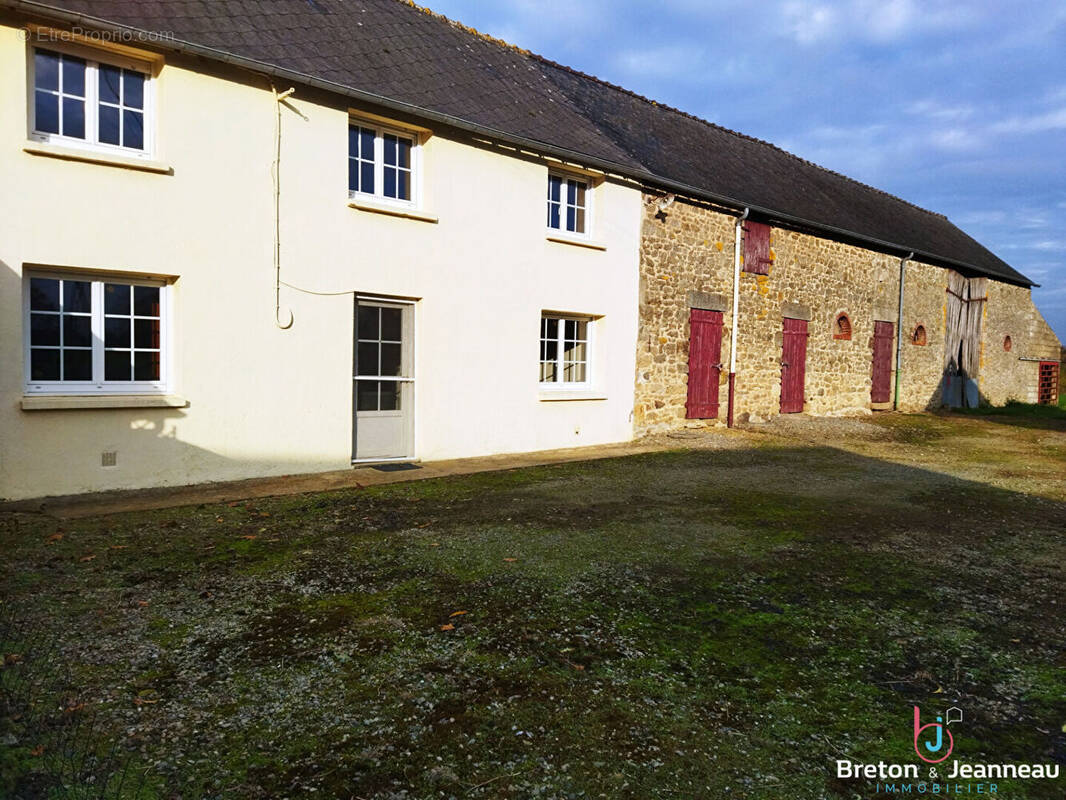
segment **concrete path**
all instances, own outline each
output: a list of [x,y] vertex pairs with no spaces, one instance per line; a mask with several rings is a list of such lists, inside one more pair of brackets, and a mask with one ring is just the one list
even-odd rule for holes
[[380,471],[371,467],[359,467],[346,470],[210,483],[187,486],[115,491],[41,498],[0,504],[0,511],[37,512],[60,518],[73,518],[241,500],[264,497],[319,492],[434,478],[568,462],[603,459],[684,447],[688,442],[656,439],[619,444],[419,463],[418,468],[399,471]]

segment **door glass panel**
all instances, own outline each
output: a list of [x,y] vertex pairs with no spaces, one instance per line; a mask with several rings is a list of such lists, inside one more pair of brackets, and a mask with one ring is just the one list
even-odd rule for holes
[[357,381],[357,411],[375,411],[378,407],[378,382],[374,381]]
[[357,338],[361,340],[377,340],[379,335],[379,329],[380,309],[376,307],[366,306],[359,305],[358,310],[358,319]]
[[380,410],[385,411],[394,411],[400,409],[400,383],[393,381],[384,381],[380,383]]
[[380,375],[387,376],[401,376],[401,353],[402,345],[398,343],[383,343],[381,346],[381,356]]
[[402,338],[402,310],[398,308],[381,308],[381,340],[386,341],[399,342]]
[[379,354],[379,345],[375,342],[359,342],[357,354],[357,374],[371,376],[380,375]]

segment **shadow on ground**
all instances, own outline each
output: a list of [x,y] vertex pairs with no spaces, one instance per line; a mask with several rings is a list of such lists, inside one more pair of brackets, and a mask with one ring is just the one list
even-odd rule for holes
[[[329,797],[849,797],[873,795],[873,785],[833,777],[835,759],[917,763],[911,742],[913,705],[934,716],[953,704],[965,713],[955,733],[955,757],[968,762],[1058,763],[1066,761],[1066,626],[1061,613],[1066,545],[1066,504],[898,462],[936,448],[973,448],[996,469],[1016,456],[996,426],[938,421],[934,439],[888,431],[893,461],[832,447],[769,440],[743,449],[689,450],[242,503],[56,522],[30,514],[3,517],[3,597],[27,636],[8,633],[0,648],[19,657],[2,672],[9,712],[3,791],[28,798],[88,779],[82,773],[44,768],[32,753],[69,714],[96,713],[97,732],[72,750],[118,749],[147,778],[142,796],[261,797],[318,795]],[[1061,798],[1060,780],[997,781],[1011,798]],[[15,676],[45,675],[47,663],[61,665],[61,677],[32,691],[11,689]],[[17,715],[34,705],[50,709],[31,725]]]

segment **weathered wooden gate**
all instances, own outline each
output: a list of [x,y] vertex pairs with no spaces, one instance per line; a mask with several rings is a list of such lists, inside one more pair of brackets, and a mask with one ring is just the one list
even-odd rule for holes
[[721,350],[723,317],[722,312],[693,308],[690,312],[690,327],[687,404],[686,402],[686,418],[696,419],[716,418],[719,410],[719,384],[721,369]]
[[781,413],[793,413],[802,412],[804,404],[805,370],[808,329],[808,321],[800,319],[785,318],[783,322],[781,373],[781,394],[780,409]]
[[894,339],[894,326],[892,322],[875,321],[873,344],[873,357],[871,402],[877,404],[890,402],[891,396],[892,354]]
[[1058,403],[1059,373],[1060,363],[1052,361],[1048,361],[1039,363],[1038,392],[1038,403],[1054,405]]

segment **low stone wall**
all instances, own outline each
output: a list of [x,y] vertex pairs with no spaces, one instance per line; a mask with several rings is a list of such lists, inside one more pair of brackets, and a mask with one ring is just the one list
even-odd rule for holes
[[[897,324],[900,258],[791,230],[772,229],[769,275],[741,272],[735,417],[740,421],[766,419],[780,412],[782,323],[785,316],[809,319],[804,410],[815,415],[865,413],[871,409],[872,341],[876,320]],[[713,206],[679,199],[662,212],[649,195],[645,203],[641,245],[641,298],[634,419],[636,433],[685,426],[690,306],[723,309],[722,363],[728,366],[735,217]],[[1028,289],[990,281],[981,389],[990,401],[1003,402],[1010,395],[1024,400],[1036,385],[1034,362],[1020,362],[1017,355],[1049,352],[1059,344],[1031,302]],[[906,265],[900,408],[911,412],[940,406],[944,358],[947,270],[917,261]],[[991,339],[995,339],[1002,355],[1002,332],[1013,330],[1011,358],[992,357]],[[851,325],[851,339],[835,337],[837,316],[846,313]],[[727,366],[720,377],[721,420],[725,420]],[[919,325],[925,337],[913,338]]]

